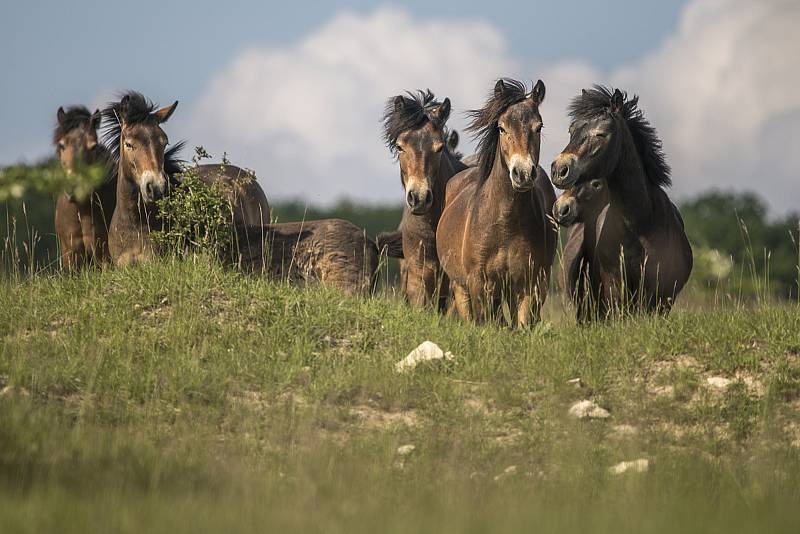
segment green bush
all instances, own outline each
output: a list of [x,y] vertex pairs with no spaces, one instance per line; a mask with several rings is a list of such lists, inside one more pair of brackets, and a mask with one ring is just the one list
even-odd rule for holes
[[232,227],[233,213],[226,191],[226,185],[221,183],[207,185],[200,179],[197,166],[188,169],[178,176],[179,183],[172,186],[171,194],[157,201],[163,229],[152,233],[153,240],[164,252],[180,254],[191,253],[206,253],[216,257],[222,257],[229,253],[234,244],[234,231]]

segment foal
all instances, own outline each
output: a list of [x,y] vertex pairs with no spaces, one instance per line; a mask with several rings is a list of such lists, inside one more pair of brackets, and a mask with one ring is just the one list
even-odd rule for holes
[[[450,178],[466,167],[453,152],[458,140],[457,134],[448,132],[445,126],[451,110],[450,99],[446,98],[440,103],[429,90],[396,96],[388,101],[383,119],[385,141],[399,161],[401,180],[405,193],[405,204],[400,227],[402,242],[401,283],[402,290],[407,300],[414,305],[429,305],[435,302],[440,310],[444,310],[447,298],[446,284],[436,251],[436,231],[444,205],[445,189]],[[388,243],[387,234],[382,234],[378,240]],[[390,246],[389,256],[398,256]]]
[[451,282],[456,309],[464,319],[480,321],[500,315],[504,297],[508,300],[512,325],[521,326],[537,321],[546,296],[555,249],[557,233],[550,216],[555,194],[546,173],[538,166],[542,123],[538,108],[545,96],[545,85],[539,80],[528,95],[523,84],[514,80],[502,79],[497,81],[493,93],[483,108],[472,112],[473,121],[469,128],[478,138],[478,165],[459,173],[448,183],[445,206],[436,235],[438,256]]
[[596,86],[574,99],[570,107],[571,123],[569,144],[553,163],[552,171],[554,184],[567,191],[557,200],[553,210],[559,224],[571,227],[562,263],[567,285],[577,305],[578,319],[605,318],[613,312],[637,310],[667,314],[690,275],[693,261],[691,249],[680,214],[662,188],[671,185],[671,180],[659,138],[638,107],[638,97],[627,100],[622,91]]
[[89,166],[101,165],[106,173],[106,180],[87,195],[74,191],[63,191],[58,198],[55,211],[55,229],[60,248],[62,267],[67,270],[75,270],[89,263],[100,263],[109,261],[108,242],[108,229],[116,202],[116,173],[105,147],[98,142],[97,132],[101,119],[100,112],[91,113],[84,106],[74,106],[67,109],[59,108],[57,114],[57,123],[53,138],[61,168],[69,176],[73,176]]

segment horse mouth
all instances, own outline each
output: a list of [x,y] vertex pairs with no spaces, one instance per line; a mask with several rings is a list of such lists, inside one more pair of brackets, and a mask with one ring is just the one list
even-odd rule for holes
[[522,182],[517,182],[512,179],[512,188],[515,192],[522,193],[527,192],[533,189],[534,184],[533,180],[530,180]]

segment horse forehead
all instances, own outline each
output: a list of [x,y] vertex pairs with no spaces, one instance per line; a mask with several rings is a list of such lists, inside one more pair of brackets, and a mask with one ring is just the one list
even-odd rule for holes
[[404,132],[400,137],[400,141],[406,144],[423,149],[430,146],[436,141],[441,141],[442,135],[440,131],[429,122],[418,128]]
[[532,105],[529,102],[525,101],[510,107],[504,115],[503,119],[508,126],[519,126],[521,127],[531,123],[541,121],[541,117],[538,111],[538,108]]
[[126,129],[126,135],[129,139],[141,142],[151,142],[156,141],[164,137],[165,134],[158,124],[145,122],[133,125]]

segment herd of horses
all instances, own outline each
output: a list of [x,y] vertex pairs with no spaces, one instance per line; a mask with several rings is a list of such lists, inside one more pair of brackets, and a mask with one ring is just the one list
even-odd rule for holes
[[[194,170],[205,185],[220,185],[231,208],[229,225],[236,238],[236,253],[226,260],[242,268],[299,283],[319,282],[357,294],[372,291],[381,254],[400,259],[400,290],[411,305],[426,306],[476,322],[507,320],[513,327],[534,324],[547,297],[557,246],[559,225],[569,229],[561,263],[564,285],[575,302],[579,321],[601,319],[620,312],[668,313],[692,270],[692,253],[679,212],[663,190],[672,183],[659,138],[638,107],[638,98],[597,85],[575,97],[570,105],[570,142],[551,164],[551,179],[539,164],[543,121],[538,109],[545,97],[545,85],[540,79],[529,91],[523,83],[505,77],[497,81],[483,108],[468,112],[472,120],[468,128],[478,141],[476,154],[465,158],[457,152],[458,134],[445,126],[452,110],[449,98],[439,101],[428,89],[389,98],[382,120],[385,142],[398,162],[406,201],[399,230],[381,233],[372,241],[364,230],[342,219],[272,223],[267,197],[252,174],[228,163],[196,166]],[[138,92],[127,92],[120,100],[92,113],[82,105],[58,110],[54,141],[61,166],[67,174],[78,173],[84,165],[106,164],[107,178],[87,199],[63,191],[56,204],[55,220],[63,267],[72,271],[90,263],[110,262],[122,266],[149,261],[159,254],[150,234],[163,226],[157,200],[171,194],[187,169],[177,156],[183,144],[170,146],[162,125],[172,116],[179,102],[160,109]],[[557,200],[553,185],[564,191]]]

